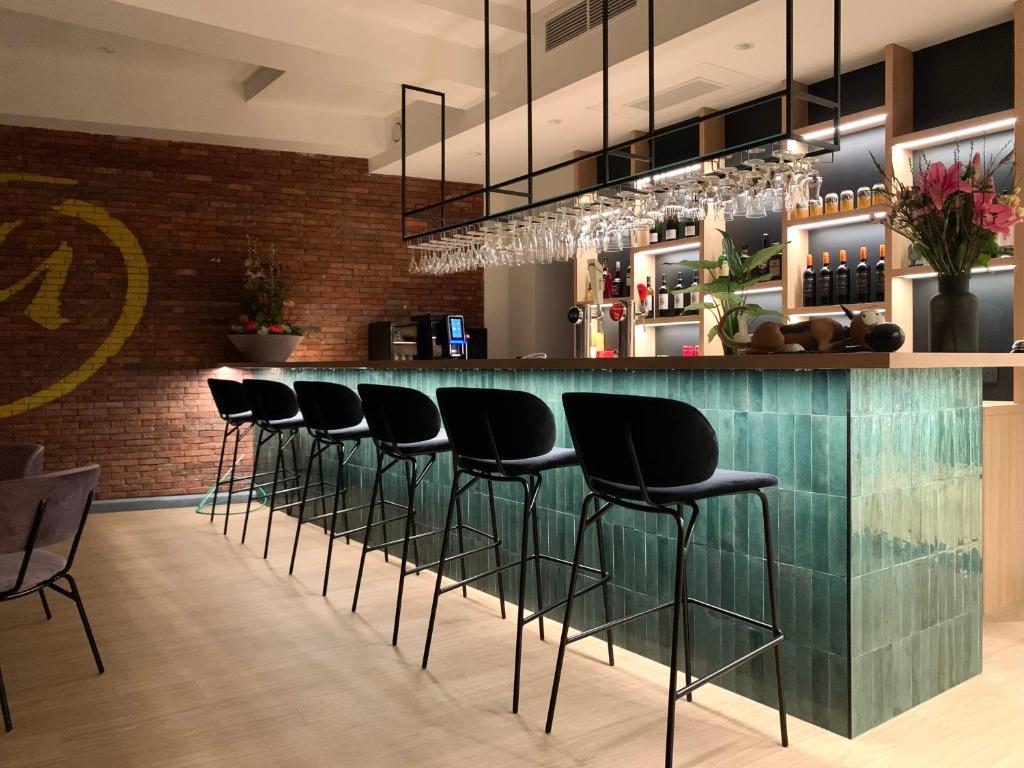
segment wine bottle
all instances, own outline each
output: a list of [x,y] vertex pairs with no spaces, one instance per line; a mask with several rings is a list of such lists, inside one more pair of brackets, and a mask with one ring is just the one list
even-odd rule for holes
[[[685,309],[684,294],[678,293],[672,293],[670,299],[670,314],[673,316],[678,316],[683,314]],[[677,271],[677,282],[672,290],[679,291],[685,287],[682,281],[682,271]]]
[[874,293],[876,302],[885,302],[885,244],[879,245],[879,257],[874,268],[875,276],[875,289]]
[[612,283],[611,276],[607,267],[606,261],[602,258],[601,263],[602,267],[603,289],[603,298],[606,299],[612,298]]
[[[769,267],[768,262],[764,262],[757,268],[757,276],[767,276],[769,273]],[[762,233],[762,248],[768,248],[770,244],[768,233]]]
[[[695,312],[694,304],[698,301],[698,294],[695,292],[691,292],[687,297],[686,308],[685,312],[690,314]],[[690,287],[694,287],[698,286],[698,275],[695,270],[693,280]]]
[[647,318],[654,318],[654,296],[651,281],[651,277],[647,275],[646,282],[646,296],[644,306],[645,313]]
[[665,240],[668,241],[677,239],[678,227],[678,218],[674,215],[669,215],[666,220],[665,231]]
[[828,251],[824,251],[822,256],[823,268],[818,273],[818,305],[824,306],[834,304],[834,277],[833,272],[830,266],[830,255]]
[[665,275],[663,273],[661,280],[661,284],[658,291],[658,317],[664,317],[669,316],[669,292],[666,283]]
[[650,227],[649,234],[649,244],[657,244],[659,241],[659,234],[658,227],[657,223],[653,223]]
[[[768,272],[771,280],[782,280],[782,259],[781,246],[777,252],[768,261]],[[779,246],[778,241],[772,245]]]
[[615,261],[615,275],[612,284],[612,289],[611,296],[614,298],[621,298],[623,295],[623,284],[621,268],[621,261]]
[[746,264],[748,261],[750,256],[749,249],[749,245],[743,244],[740,255],[740,261],[746,271]]
[[859,263],[856,269],[855,284],[855,303],[867,303],[870,299],[870,270],[867,261],[867,248],[862,246],[860,249]]
[[809,253],[806,260],[807,266],[803,274],[803,307],[809,307],[815,306],[817,299],[817,276],[813,266],[813,256]]
[[625,281],[623,287],[622,297],[628,299],[632,299],[632,288],[631,269],[631,265],[627,265]]
[[841,248],[839,256],[839,265],[836,271],[835,279],[836,291],[836,303],[843,304],[847,304],[851,302],[850,293],[850,280],[849,269],[847,265],[847,251]]
[[697,232],[696,223],[692,220],[690,220],[685,223],[684,228],[684,237],[688,238],[696,236]]

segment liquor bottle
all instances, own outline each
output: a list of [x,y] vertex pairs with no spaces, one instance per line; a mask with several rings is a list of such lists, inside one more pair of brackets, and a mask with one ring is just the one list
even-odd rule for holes
[[749,249],[748,245],[744,244],[741,249],[740,258],[741,264],[744,265],[744,269],[745,271],[745,266],[750,256]]
[[684,237],[688,238],[696,236],[697,230],[696,222],[692,220],[685,222],[684,229]]
[[602,258],[601,263],[602,267],[603,289],[603,298],[606,299],[612,298],[612,281],[611,276],[608,270],[606,261]]
[[648,318],[654,318],[654,296],[651,281],[651,277],[647,275],[646,282],[646,295],[644,307],[646,316]]
[[839,265],[836,271],[835,279],[836,289],[836,303],[843,304],[847,304],[851,302],[850,293],[850,278],[849,269],[847,265],[847,251],[841,248],[839,256]]
[[625,281],[623,285],[622,297],[628,299],[632,299],[632,288],[631,269],[631,265],[627,265]]
[[[672,293],[670,299],[670,315],[674,316],[678,316],[683,314],[685,310],[685,295],[680,293]],[[672,290],[679,291],[685,287],[682,281],[682,271],[677,271],[677,282]]]
[[658,227],[657,223],[652,223],[649,230],[649,244],[657,244],[659,241],[659,234]]
[[855,284],[855,290],[854,294],[856,303],[867,303],[870,299],[870,269],[867,262],[867,248],[862,246],[860,249],[859,263],[856,269]]
[[802,282],[803,286],[803,307],[811,307],[816,304],[817,296],[817,275],[814,270],[813,265],[813,256],[808,253],[807,260],[807,266],[803,274]]
[[[687,300],[685,312],[690,315],[695,312],[694,304],[697,303],[698,295],[695,291],[687,295],[688,300]],[[693,280],[690,287],[694,287],[698,285],[698,278],[697,273],[695,270]]]
[[678,235],[678,218],[674,215],[670,215],[666,218],[665,229],[665,234],[664,239],[668,241],[677,239]]
[[818,273],[818,305],[826,306],[834,303],[834,287],[833,272],[830,266],[830,255],[828,251],[824,251],[822,257],[823,264],[822,268]]
[[621,261],[615,261],[615,275],[612,281],[612,285],[611,298],[621,298],[623,295],[623,284],[621,268]]
[[[777,252],[768,261],[768,272],[771,280],[782,280],[782,261],[781,246]],[[779,242],[774,242],[773,246],[779,246]]]
[[879,245],[879,257],[874,269],[875,274],[874,297],[875,302],[885,302],[885,244]]
[[[767,276],[769,273],[769,267],[768,262],[764,262],[757,268],[757,276]],[[762,248],[768,248],[770,244],[768,233],[762,233]]]
[[663,273],[661,280],[661,284],[658,291],[658,317],[664,317],[669,316],[669,292],[666,283],[665,275]]

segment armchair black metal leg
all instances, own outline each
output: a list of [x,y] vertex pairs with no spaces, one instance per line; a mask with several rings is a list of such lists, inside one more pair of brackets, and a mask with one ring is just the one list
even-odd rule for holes
[[12,731],[13,727],[10,711],[2,675],[2,671],[0,671],[0,712],[2,715],[5,731],[8,732]]
[[[610,599],[608,579],[609,574],[606,563],[606,558],[603,529],[604,520],[603,516],[598,518],[596,525],[597,542],[599,565],[603,582],[601,587],[605,622],[611,621],[610,614]],[[609,666],[614,666],[613,630],[609,628],[606,634]]]
[[70,574],[65,574],[65,578],[71,588],[72,598],[76,604],[99,674],[103,674],[105,670],[95,638],[85,610],[81,595],[76,582]]
[[43,609],[47,620],[52,620],[52,614],[45,594],[42,588],[38,592]]
[[683,598],[683,573],[685,569],[685,535],[683,523],[680,517],[676,516],[677,532],[676,564],[674,585],[674,600],[672,610],[672,623],[670,657],[670,676],[668,690],[668,706],[665,762],[666,768],[672,768],[677,697],[678,659],[680,606]]
[[[298,509],[297,522],[293,546],[288,573],[292,576],[294,568],[299,541],[303,523],[305,507],[307,502],[308,496],[312,465],[314,458],[318,456],[319,442],[318,438],[313,440],[307,464],[307,471],[300,502]],[[322,489],[319,495],[323,496]]]
[[[377,465],[374,482],[372,489],[366,526],[363,533],[363,543],[354,591],[352,606],[352,611],[356,612],[357,608],[362,578],[366,557],[373,528],[373,521],[378,493],[383,494],[382,479],[382,456],[378,450],[377,455]],[[383,505],[381,505],[383,514]]]
[[223,535],[227,536],[228,523],[230,516],[230,509],[237,467],[239,445],[241,438],[241,428],[236,428],[234,435],[234,443],[232,461],[229,476],[228,489],[224,517]]
[[[541,610],[544,605],[543,597],[542,564],[539,555],[540,551],[539,525],[536,504],[537,494],[541,480],[539,476],[531,480],[532,531],[534,554],[534,571],[535,587],[536,609]],[[543,614],[538,620],[540,640],[545,640],[544,619]]]
[[267,560],[269,549],[269,544],[273,518],[278,490],[278,485],[281,474],[287,475],[283,446],[282,435],[278,432],[277,439],[277,457],[276,457],[269,508],[264,552],[262,557]]
[[488,492],[492,531],[492,535],[495,542],[493,549],[495,557],[495,567],[499,569],[496,576],[498,593],[500,604],[501,615],[502,619],[506,619],[506,611],[504,589],[504,571],[500,570],[502,565],[500,548],[497,519],[495,505],[493,489],[493,482],[488,480]]
[[[333,550],[336,534],[336,528],[338,516],[339,486],[336,484],[331,517],[328,546],[328,550],[326,559],[322,595],[326,596],[328,588]],[[348,529],[346,524],[346,530]]]
[[459,486],[459,475],[457,471],[453,479],[445,525],[441,538],[440,551],[434,592],[421,664],[425,670],[428,664],[439,599],[441,592],[441,587],[447,556],[447,550]]
[[254,490],[256,485],[256,481],[261,453],[263,445],[271,438],[265,438],[261,429],[256,441],[256,446],[252,468],[252,475],[243,522],[243,530],[241,540],[241,544],[245,543]]
[[210,522],[212,523],[214,519],[222,473],[227,440],[230,426],[229,422],[225,421],[224,434],[223,432],[219,461],[215,479],[214,489],[210,515]]
[[[765,545],[765,556],[773,636],[778,637],[782,635],[778,620],[778,612],[777,593],[775,579],[775,565],[772,548],[770,518],[768,500],[764,493],[759,491],[757,494],[761,500]],[[783,673],[780,647],[777,643],[773,649],[776,677],[781,740],[782,746],[788,746],[788,736],[787,719],[784,695]]]
[[581,559],[585,532],[588,524],[587,517],[590,504],[594,497],[589,494],[585,498],[582,508],[569,580],[567,598],[562,623],[558,654],[553,680],[545,728],[545,733],[551,733],[563,666],[573,607],[577,580]]
[[406,462],[407,485],[408,491],[408,503],[402,551],[395,615],[393,629],[392,646],[397,645],[400,623],[405,580],[409,549],[410,537],[412,533],[415,512],[416,468],[415,462]]

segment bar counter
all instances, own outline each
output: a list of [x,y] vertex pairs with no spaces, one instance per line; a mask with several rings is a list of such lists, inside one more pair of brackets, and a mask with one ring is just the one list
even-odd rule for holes
[[[770,496],[778,561],[787,697],[791,714],[852,738],[980,672],[982,608],[982,367],[1024,367],[1024,355],[996,354],[957,355],[864,353],[643,359],[428,361],[228,366],[287,382],[316,378],[355,386],[363,381],[409,386],[431,393],[440,385],[525,389],[543,398],[557,415],[559,445],[570,445],[559,398],[565,391],[601,391],[660,396],[684,400],[703,410],[719,435],[721,467],[771,473],[780,479]],[[688,563],[691,595],[758,618],[767,619],[759,512],[743,496],[704,503]],[[613,617],[671,600],[673,541],[668,519],[617,508],[609,514]],[[577,468],[551,472],[540,492],[541,549],[569,559],[585,487]],[[737,657],[756,645],[754,632],[723,617],[694,608],[695,668],[699,673]],[[616,644],[667,664],[668,617],[655,615],[617,629]],[[418,520],[435,528],[442,527],[451,479],[450,457],[442,456],[421,491]],[[764,656],[721,679],[719,684],[774,707],[772,664]],[[513,489],[496,486],[503,547],[511,557],[518,546],[520,503]],[[350,499],[369,496],[374,461],[370,446],[362,445],[350,466]],[[602,620],[595,592],[585,597],[573,623],[592,627]],[[567,575],[552,566],[545,574],[546,602],[561,599]],[[467,524],[485,528],[486,489],[469,500]],[[527,685],[549,686],[549,669],[528,674]],[[386,488],[390,498],[402,497],[397,481]],[[492,578],[479,584],[493,595],[497,587]],[[486,564],[468,557],[470,569]]]

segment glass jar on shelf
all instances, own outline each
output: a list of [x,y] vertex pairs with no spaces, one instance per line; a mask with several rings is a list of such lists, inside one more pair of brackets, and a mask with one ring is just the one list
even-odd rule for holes
[[822,215],[824,212],[824,203],[821,195],[807,200],[808,216],[813,217]]
[[866,208],[872,206],[872,193],[870,188],[866,186],[860,186],[856,192],[856,208]]
[[833,214],[839,212],[839,196],[835,193],[828,193],[824,199],[824,214]]
[[871,199],[872,205],[880,205],[885,204],[886,200],[885,191],[885,185],[880,182],[873,185],[871,189]]
[[843,212],[855,210],[855,203],[854,192],[851,190],[843,190],[839,196],[839,211]]
[[808,217],[808,205],[806,201],[801,200],[796,203],[791,214],[793,219],[803,219]]

